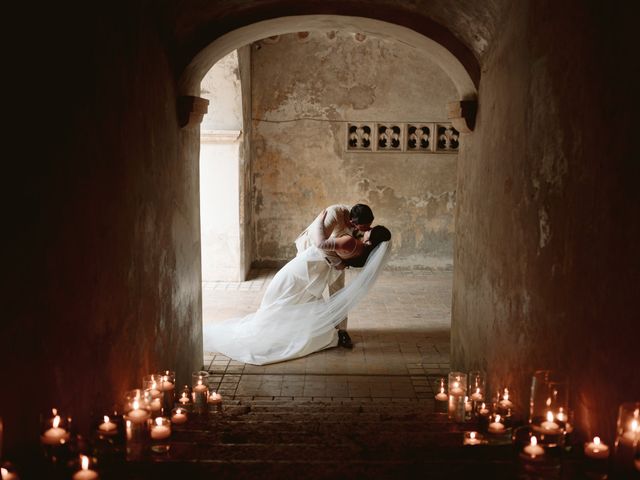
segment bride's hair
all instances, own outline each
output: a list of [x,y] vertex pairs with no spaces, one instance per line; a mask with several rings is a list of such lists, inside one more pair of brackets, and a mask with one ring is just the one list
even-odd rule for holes
[[391,239],[391,232],[384,226],[379,225],[371,228],[369,239],[370,244],[364,244],[363,252],[360,256],[345,260],[344,261],[349,267],[362,268],[365,264],[367,259],[372,250],[380,243]]

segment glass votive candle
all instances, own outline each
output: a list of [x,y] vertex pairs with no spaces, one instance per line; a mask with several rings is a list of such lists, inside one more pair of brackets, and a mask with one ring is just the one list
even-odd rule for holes
[[529,421],[533,429],[539,436],[539,442],[551,446],[564,443],[564,434],[570,419],[569,404],[569,393],[568,382],[565,375],[551,370],[537,370],[533,376],[531,386]]
[[460,372],[450,372],[448,378],[448,392],[449,396],[448,400],[449,404],[448,406],[449,418],[458,422],[463,422],[465,419],[465,397],[467,389],[467,374]]
[[40,438],[42,445],[50,447],[58,447],[67,444],[70,439],[69,422],[70,424],[69,418],[64,418],[57,409],[53,408],[52,411],[52,416],[44,421]]
[[207,384],[208,372],[204,371],[200,371],[192,373],[192,394],[194,409],[197,413],[203,413],[202,410],[206,409],[209,395],[209,389]]
[[173,407],[174,402],[175,386],[175,371],[166,370],[158,374],[161,376],[160,390],[163,396],[162,402],[162,406],[165,411],[170,411]]
[[162,375],[158,374],[151,374],[143,376],[142,382],[142,390],[149,390],[152,399],[158,398],[162,397],[161,385],[162,379]]
[[463,445],[468,445],[472,446],[479,445],[483,444],[483,435],[475,431],[471,431],[469,432],[464,432]]
[[89,457],[85,455],[80,455],[78,465],[79,468],[76,471],[72,476],[72,480],[97,480],[99,477],[97,471],[91,468],[95,462]]
[[151,450],[155,453],[164,453],[168,451],[170,447],[169,443],[169,439],[171,435],[171,423],[170,419],[163,417],[158,417],[150,421]]
[[212,409],[216,412],[221,412],[222,410],[222,395],[214,391],[211,391],[209,395],[208,401],[208,405],[214,408]]
[[617,428],[617,435],[615,443],[615,448],[614,465],[616,473],[627,476],[633,473],[637,475],[637,458],[640,439],[640,402],[630,402],[621,404],[618,411]]
[[496,400],[495,406],[496,412],[501,414],[505,418],[511,416],[514,408],[513,398],[509,388],[503,388],[498,394]]
[[[149,408],[152,418],[155,418],[159,416],[162,416],[163,412],[163,406],[162,397],[160,391],[156,389],[145,389],[145,394],[149,400]],[[159,393],[154,397],[153,391],[155,391]]]
[[145,442],[148,438],[148,421],[151,416],[150,409],[150,398],[147,392],[140,389],[135,389],[130,391],[125,395],[124,412],[123,418],[125,421],[127,442]]
[[478,422],[478,427],[480,431],[485,432],[487,431],[490,421],[491,411],[488,405],[484,401],[477,406],[476,413],[477,418]]
[[172,410],[171,415],[171,422],[175,425],[181,425],[187,422],[188,418],[188,413],[186,409],[182,407],[177,407]]
[[191,388],[187,385],[185,385],[180,392],[177,397],[176,404],[182,408],[190,410],[192,405],[192,393]]
[[448,413],[448,395],[447,391],[448,383],[446,383],[446,379],[443,377],[439,377],[434,381],[433,385],[433,389],[435,393],[434,398],[435,408],[435,412],[440,413]]
[[108,438],[114,437],[118,435],[120,429],[116,419],[107,415],[104,415],[101,422],[97,426],[97,432],[99,437],[103,437]]
[[[474,371],[470,371],[468,375],[468,381],[469,385],[468,390],[468,396],[472,402],[484,402],[485,386],[485,376],[483,372],[476,370]],[[476,405],[474,403],[474,411]]]

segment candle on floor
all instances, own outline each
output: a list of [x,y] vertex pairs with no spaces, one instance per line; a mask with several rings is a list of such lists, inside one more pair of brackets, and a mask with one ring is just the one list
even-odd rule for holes
[[103,434],[110,436],[117,434],[117,427],[116,423],[112,422],[108,416],[104,416],[103,419],[105,421],[98,426],[98,430]]
[[174,424],[182,424],[186,422],[188,418],[185,410],[180,408],[176,408],[178,409],[174,409],[174,411],[172,415],[171,420]]
[[586,456],[595,459],[605,459],[609,457],[609,448],[606,444],[602,443],[600,438],[596,435],[593,439],[593,441],[585,445],[584,452]]
[[552,420],[554,420],[554,416],[552,412],[548,411],[546,416],[547,420],[546,421],[541,423],[541,428],[547,433],[554,434],[552,433],[557,433],[559,430],[559,425]]
[[524,449],[524,453],[528,455],[529,457],[534,458],[544,455],[544,449],[537,444],[537,436],[532,436],[529,444]]
[[490,412],[489,409],[486,408],[486,404],[483,402],[479,411],[479,414],[482,415],[489,415]]
[[162,407],[162,406],[160,398],[154,398],[149,404],[151,412],[156,413],[161,411]]
[[62,418],[58,415],[54,415],[56,416],[52,420],[52,427],[46,430],[43,434],[41,438],[42,443],[48,445],[58,445],[66,442],[69,435],[66,429],[59,427]]
[[475,391],[471,396],[471,400],[476,401],[481,401],[483,398],[483,396],[481,392],[479,387],[477,387]]
[[139,401],[135,400],[132,405],[132,410],[127,413],[127,416],[131,422],[139,424],[139,423],[143,423],[149,418],[149,413],[145,410],[140,408]]
[[505,388],[503,394],[502,399],[499,403],[502,408],[509,409],[513,407],[513,403],[509,400],[509,392],[508,388]]
[[450,390],[450,395],[458,396],[462,396],[464,392],[460,386],[460,382],[456,381],[452,383],[452,387]]
[[473,431],[469,432],[465,432],[465,435],[463,443],[465,445],[480,445],[482,442],[482,438],[477,432]]
[[436,394],[435,399],[439,401],[446,401],[448,400],[448,396],[445,392],[444,385],[444,379],[440,379],[440,390],[438,394]]
[[214,405],[221,404],[222,402],[222,396],[218,393],[214,391],[213,391],[210,396],[208,400],[209,403]]
[[181,396],[178,400],[178,402],[184,406],[191,402],[186,392],[182,392]]
[[9,471],[8,469],[4,467],[0,469],[0,476],[2,480],[19,480],[19,479],[18,475],[14,473]]
[[170,421],[168,419],[161,417],[157,417],[151,427],[151,438],[154,440],[163,440],[169,437],[171,433]]
[[494,433],[503,433],[505,429],[505,427],[503,423],[501,423],[501,417],[500,415],[496,415],[494,421],[495,422],[490,423],[488,427],[489,432]]
[[470,413],[472,410],[472,404],[470,400],[469,402],[469,397],[467,396],[465,396],[465,411],[466,413]]
[[89,458],[84,455],[80,455],[81,463],[81,469],[74,474],[72,478],[74,480],[95,480],[99,478],[97,472],[89,468]]

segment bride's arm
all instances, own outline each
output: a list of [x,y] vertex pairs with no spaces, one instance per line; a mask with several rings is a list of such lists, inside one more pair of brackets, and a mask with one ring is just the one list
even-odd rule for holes
[[335,210],[330,212],[326,209],[318,215],[312,224],[309,229],[309,235],[312,242],[315,246],[323,251],[326,260],[331,266],[336,267],[342,263],[342,259],[335,253],[335,244],[333,244],[334,238],[327,238],[333,231],[337,223],[337,216]]

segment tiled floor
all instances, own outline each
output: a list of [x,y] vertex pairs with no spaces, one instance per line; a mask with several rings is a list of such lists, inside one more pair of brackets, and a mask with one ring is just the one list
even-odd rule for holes
[[[433,398],[434,386],[440,376],[449,371],[449,349],[452,272],[410,271],[385,271],[356,311],[350,313],[348,330],[355,344],[353,350],[335,348],[316,353],[303,358],[266,366],[255,366],[235,361],[214,352],[205,352],[204,365],[212,374],[208,382],[227,399],[246,400],[345,401],[369,402],[394,400],[401,401],[420,401]],[[253,312],[257,309],[265,289],[274,274],[275,270],[254,270],[246,282],[208,282],[203,285],[204,322],[215,322]],[[348,270],[347,282],[354,273]]]

